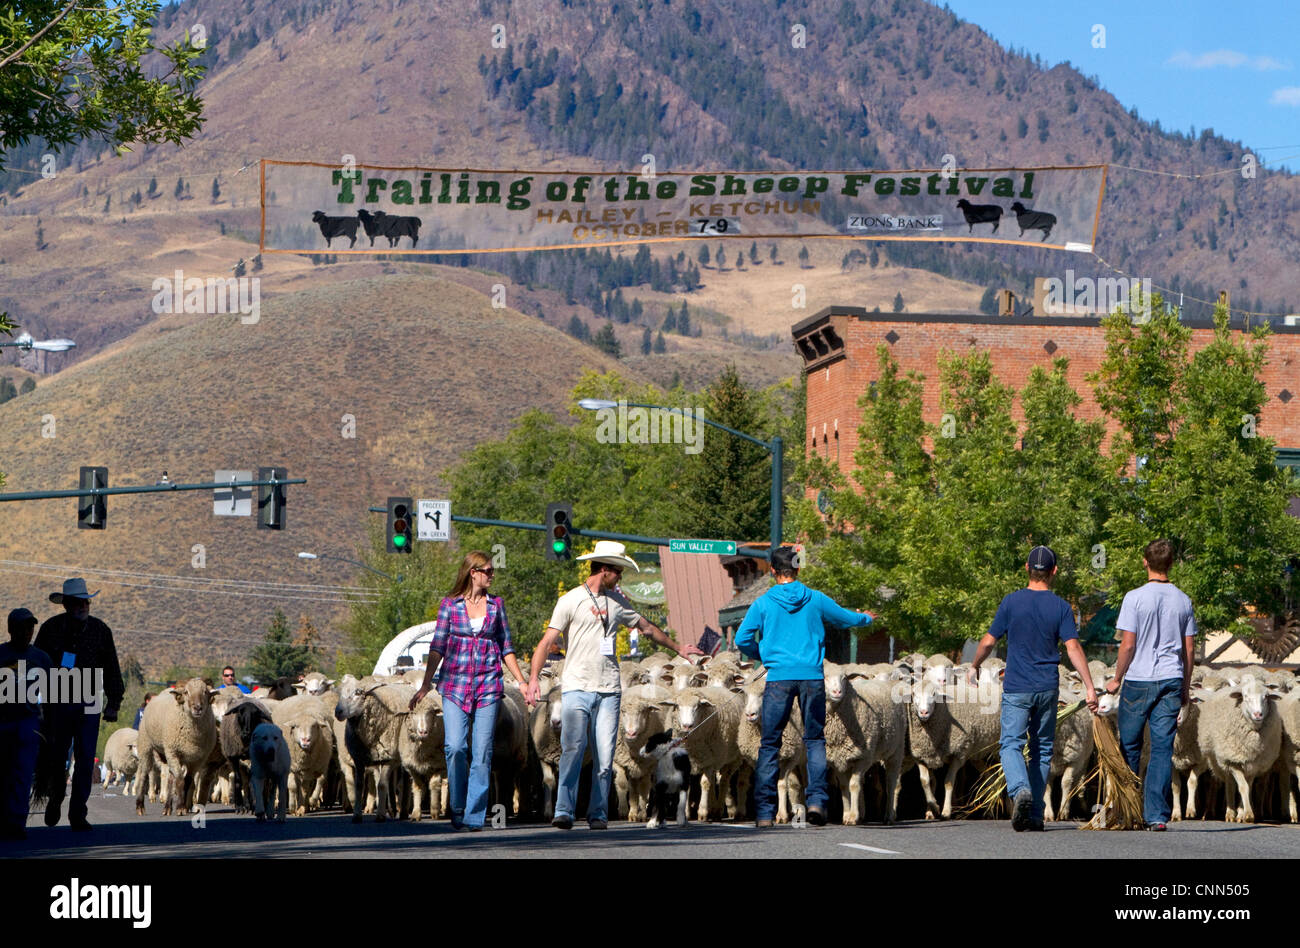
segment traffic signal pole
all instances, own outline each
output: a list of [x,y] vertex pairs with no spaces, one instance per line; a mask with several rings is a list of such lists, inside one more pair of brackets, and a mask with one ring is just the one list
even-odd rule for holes
[[305,478],[295,478],[189,484],[170,483],[166,484],[100,488],[81,490],[34,491],[7,493],[0,493],[0,501],[15,501],[64,498],[71,497],[96,497],[117,494],[133,494],[180,491],[229,489],[230,488],[304,484],[308,483]]
[[[658,546],[668,546],[670,542],[669,538],[590,530],[571,527],[570,531],[573,535]],[[483,526],[494,526],[507,528],[540,531],[544,532],[548,529],[546,525],[466,516],[453,514],[450,518],[456,522],[462,522]],[[737,554],[756,558],[769,559],[770,553],[767,547],[737,546]],[[367,511],[374,513],[387,513],[387,507],[370,506]]]

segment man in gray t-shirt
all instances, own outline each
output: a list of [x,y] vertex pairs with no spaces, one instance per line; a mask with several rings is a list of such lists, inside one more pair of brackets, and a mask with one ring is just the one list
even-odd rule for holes
[[1163,539],[1149,543],[1142,554],[1149,582],[1125,595],[1116,624],[1122,637],[1114,679],[1106,685],[1111,694],[1123,687],[1118,717],[1119,736],[1124,755],[1134,774],[1139,770],[1144,730],[1149,724],[1151,748],[1144,788],[1144,819],[1149,829],[1164,830],[1172,812],[1172,750],[1180,709],[1190,701],[1190,687],[1197,631],[1191,599],[1167,579],[1173,560],[1173,544]]

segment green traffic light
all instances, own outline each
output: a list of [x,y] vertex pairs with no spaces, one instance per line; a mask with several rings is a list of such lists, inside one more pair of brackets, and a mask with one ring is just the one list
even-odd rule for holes
[[558,540],[553,543],[553,550],[557,553],[563,552],[566,544],[563,540]]
[[400,547],[405,546],[406,540],[405,535],[398,535],[394,536],[392,541],[395,546]]

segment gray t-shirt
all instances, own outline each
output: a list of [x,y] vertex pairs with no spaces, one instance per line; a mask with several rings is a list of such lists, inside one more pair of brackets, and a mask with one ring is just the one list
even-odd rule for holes
[[1183,657],[1184,639],[1198,634],[1190,597],[1169,582],[1150,581],[1144,585],[1128,592],[1123,601],[1116,624],[1118,630],[1136,633],[1136,652],[1124,679],[1145,682],[1158,681],[1184,677]]
[[549,624],[566,635],[566,653],[562,679],[562,692],[581,691],[608,693],[621,691],[621,682],[615,650],[615,634],[619,626],[637,627],[642,619],[617,592],[592,594],[585,585],[580,585],[563,595],[558,601]]

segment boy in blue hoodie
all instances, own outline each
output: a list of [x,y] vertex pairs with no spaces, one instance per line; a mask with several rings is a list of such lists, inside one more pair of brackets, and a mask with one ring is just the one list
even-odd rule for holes
[[806,789],[807,821],[814,825],[825,825],[827,793],[824,732],[825,716],[825,695],[824,691],[825,623],[844,628],[866,626],[874,619],[870,613],[846,610],[824,594],[810,589],[798,581],[795,549],[783,546],[772,553],[771,564],[776,584],[750,607],[736,635],[735,644],[743,654],[760,659],[767,671],[761,716],[761,743],[754,786],[757,828],[772,827],[776,809],[779,749],[795,697],[800,703],[807,757],[808,785]]

